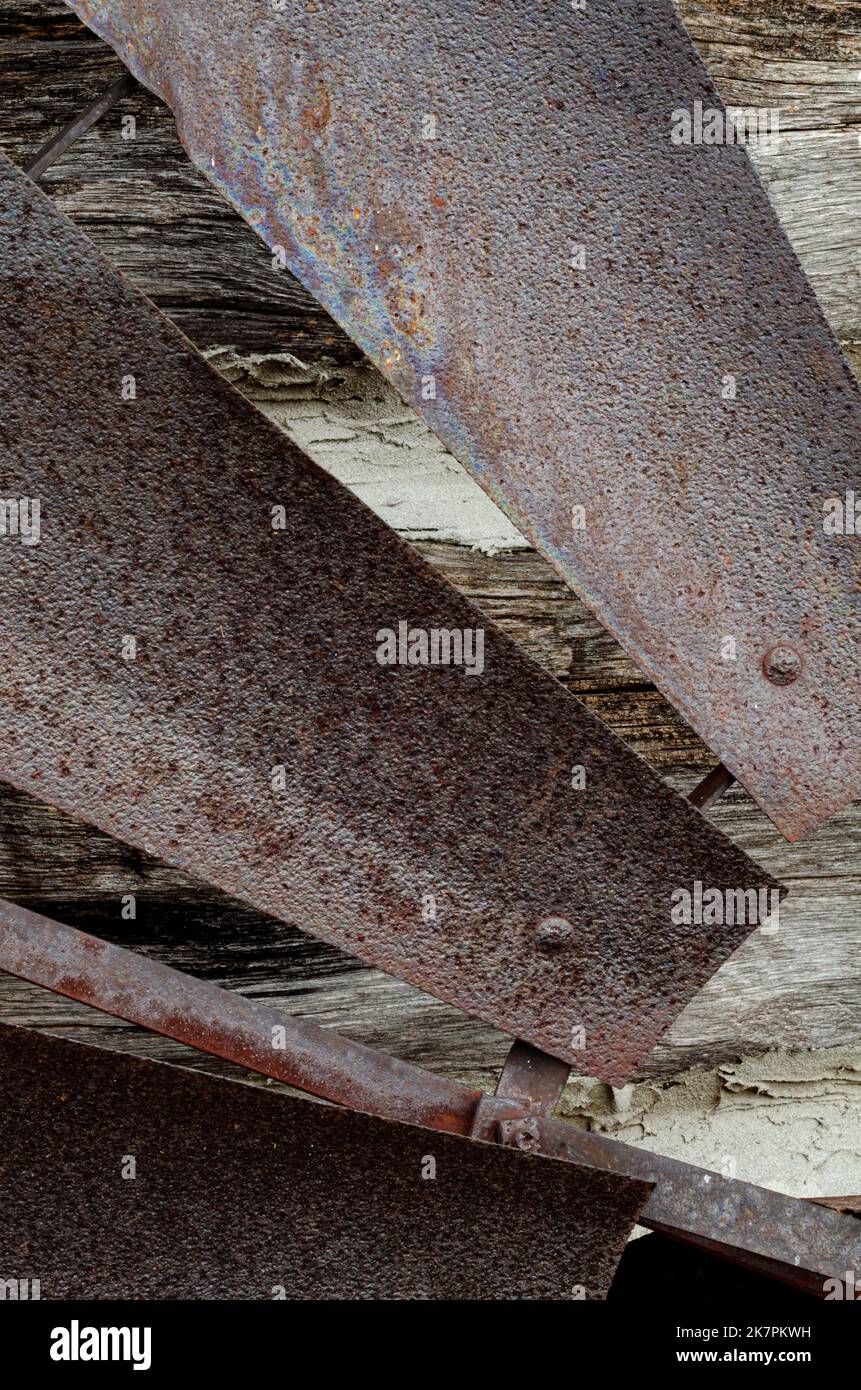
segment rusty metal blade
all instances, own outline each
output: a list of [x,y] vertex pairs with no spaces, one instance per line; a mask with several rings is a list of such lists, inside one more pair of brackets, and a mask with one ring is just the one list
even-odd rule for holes
[[478,1300],[604,1298],[633,1224],[650,1191],[650,1184],[599,1171],[530,1158],[434,1131],[394,1123],[19,1029],[0,1028],[0,1258],[5,1279],[38,1279],[43,1299],[389,1299],[452,1298]]
[[[861,530],[858,391],[743,147],[699,140],[703,107],[710,132],[724,109],[669,0],[603,0],[580,8],[558,0],[454,0],[429,7],[397,0],[355,0],[347,7],[302,0],[237,0],[217,18],[194,0],[69,0],[73,8],[175,112],[180,136],[193,160],[342,325],[600,618],[789,837],[797,838],[861,792],[861,746],[856,736],[861,671],[861,554],[855,533],[854,496]],[[835,502],[846,519],[836,534],[826,533],[823,510]]]
[[[41,500],[40,536],[0,535],[0,639],[4,656],[0,777],[138,846],[617,1085],[629,1077],[694,993],[769,909],[775,883],[679,798],[577,701],[536,667],[338,483],[322,472],[212,371],[186,341],[8,161],[0,158],[3,445],[7,497]],[[380,665],[381,631],[484,633],[483,665]],[[726,903],[733,925],[716,925],[678,901],[700,883]],[[730,898],[745,889],[762,889],[760,908]]]
[[0,900],[0,969],[317,1095],[386,1118],[431,1126],[450,1133],[500,1140],[517,1148],[528,1133],[527,1149],[655,1183],[639,1219],[645,1225],[752,1270],[764,1273],[822,1297],[829,1279],[841,1280],[861,1263],[861,1228],[851,1218],[784,1196],[553,1121],[537,1119],[552,1107],[562,1078],[549,1059],[541,1059],[522,1043],[516,1043],[493,1098],[272,1009]]

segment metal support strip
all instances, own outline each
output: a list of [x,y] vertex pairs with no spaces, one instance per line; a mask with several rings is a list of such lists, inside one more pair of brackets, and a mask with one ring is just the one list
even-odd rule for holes
[[134,90],[138,84],[130,74],[125,73],[87,107],[81,114],[45,143],[33,158],[24,165],[24,170],[33,180],[37,180],[64,152],[111,109]]

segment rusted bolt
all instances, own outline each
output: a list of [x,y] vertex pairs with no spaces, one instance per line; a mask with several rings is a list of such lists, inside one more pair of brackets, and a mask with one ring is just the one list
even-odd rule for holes
[[762,658],[762,670],[767,679],[777,686],[786,686],[792,684],[801,673],[803,664],[800,654],[792,647],[786,644],[780,644],[768,650]]
[[549,917],[539,922],[537,929],[537,938],[539,949],[545,952],[551,953],[560,950],[569,944],[573,938],[574,933],[572,925],[565,919],[557,917]]
[[540,1135],[538,1121],[527,1117],[515,1120],[503,1120],[498,1123],[498,1137],[500,1142],[507,1146],[513,1147],[525,1152],[537,1152],[540,1148]]

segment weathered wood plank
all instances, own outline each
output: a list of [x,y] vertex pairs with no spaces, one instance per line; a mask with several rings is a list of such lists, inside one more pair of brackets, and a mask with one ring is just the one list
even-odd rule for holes
[[727,105],[778,110],[781,137],[777,143],[751,145],[750,155],[836,335],[848,341],[859,337],[859,275],[858,250],[861,239],[861,150],[857,141],[861,123],[861,7],[853,0],[766,0],[677,0],[677,7]]
[[781,126],[800,128],[849,126],[859,123],[859,102],[856,72],[861,66],[861,14],[856,0],[676,0],[676,6],[727,104],[762,107],[781,107]]

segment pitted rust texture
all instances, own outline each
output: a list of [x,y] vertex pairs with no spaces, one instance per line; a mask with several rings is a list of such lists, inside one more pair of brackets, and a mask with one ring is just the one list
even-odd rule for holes
[[[429,9],[399,0],[356,0],[347,7],[291,0],[272,8],[247,0],[215,9],[186,0],[70,0],[73,8],[174,111],[189,155],[350,334],[599,617],[790,838],[797,838],[861,792],[861,746],[857,737],[861,666],[861,552],[855,535],[825,535],[823,504],[861,487],[857,466],[859,393],[742,146],[671,143],[673,112],[722,105],[669,0],[603,0],[578,11],[562,0],[462,0]],[[791,681],[768,679],[765,654],[789,647],[799,658]],[[576,507],[585,507],[586,530],[571,528]]]
[[[571,1299],[579,1285],[589,1298],[604,1298],[634,1222],[651,1190],[651,1184],[377,1119],[26,1031],[0,1026],[0,1258],[5,1277],[40,1279],[42,1299],[271,1299],[280,1285],[288,1299]],[[135,1159],[135,1178],[123,1179],[123,1163],[130,1154]],[[427,1178],[428,1158],[435,1160],[435,1178]]]
[[[343,487],[321,471],[212,372],[188,343],[8,161],[1,160],[3,445],[7,496],[41,498],[41,543],[1,538],[0,633],[4,655],[0,776],[108,832],[352,953],[616,1085],[630,1077],[686,1002],[747,935],[751,926],[685,926],[671,921],[673,890],[754,888],[773,883],[553,680],[542,673]],[[468,676],[460,666],[381,666],[377,633],[401,621],[416,628],[485,629],[484,673]],[[550,917],[573,928],[561,949],[544,950],[539,928]],[[271,507],[284,506],[287,529],[272,529]],[[572,788],[573,765],[586,767],[586,788]],[[137,398],[122,399],[132,376]]]

